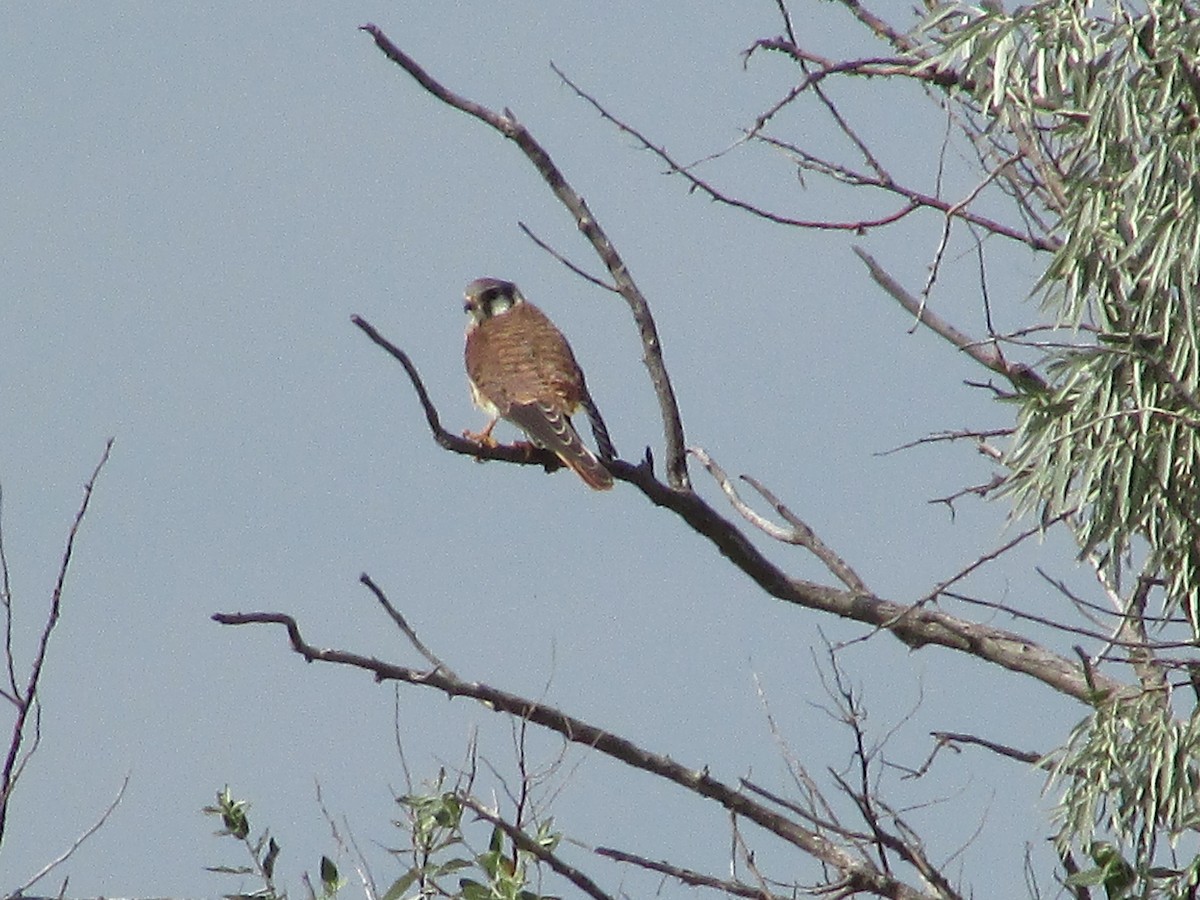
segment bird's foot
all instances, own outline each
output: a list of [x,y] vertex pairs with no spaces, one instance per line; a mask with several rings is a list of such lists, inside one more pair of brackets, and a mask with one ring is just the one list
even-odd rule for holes
[[469,430],[463,430],[462,435],[465,439],[489,449],[496,447],[498,443],[492,435],[492,431],[495,426],[496,422],[492,421],[486,428],[478,432],[473,432]]

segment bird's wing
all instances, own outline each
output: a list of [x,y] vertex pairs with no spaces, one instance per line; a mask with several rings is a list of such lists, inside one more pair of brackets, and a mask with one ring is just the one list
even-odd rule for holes
[[611,488],[613,483],[611,474],[583,443],[570,420],[564,413],[540,402],[510,404],[504,417],[523,430],[534,443],[554,453],[593,489],[604,490]]

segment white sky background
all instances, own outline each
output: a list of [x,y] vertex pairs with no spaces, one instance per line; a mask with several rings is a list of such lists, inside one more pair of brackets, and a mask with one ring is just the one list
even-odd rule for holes
[[[754,688],[755,672],[795,753],[818,776],[847,760],[848,734],[825,715],[811,650],[865,631],[767,598],[703,541],[626,486],[596,495],[568,474],[473,462],[435,447],[402,369],[349,323],[358,312],[413,355],[449,429],[479,428],[461,365],[461,288],[480,274],[511,278],[568,333],[623,457],[663,451],[656,407],[625,304],[578,279],[519,233],[518,219],[591,271],[601,271],[572,222],[514,146],[427,95],[355,28],[372,20],[449,87],[497,109],[508,105],[542,142],[608,230],[654,308],[689,435],[732,472],[759,476],[886,597],[909,602],[1006,536],[1003,507],[962,503],[957,523],[926,500],[987,479],[989,469],[966,445],[881,457],[873,454],[938,429],[1003,424],[1006,412],[961,382],[984,374],[912,324],[869,280],[850,248],[859,241],[915,291],[924,279],[940,222],[858,236],[788,231],[698,198],[570,93],[549,70],[550,62],[684,160],[725,147],[797,78],[783,57],[758,56],[744,72],[739,51],[782,30],[774,4],[293,3],[5,5],[0,20],[0,484],[23,667],[40,624],[82,485],[110,435],[117,440],[81,534],[43,684],[42,746],[16,792],[0,862],[0,890],[15,888],[95,820],[130,773],[129,793],[108,824],[40,891],[53,894],[69,873],[68,895],[213,895],[247,886],[202,867],[244,862],[199,811],[226,782],[281,842],[280,880],[293,890],[333,844],[314,795],[350,823],[383,890],[401,870],[378,847],[404,843],[389,824],[403,780],[392,736],[393,690],[359,673],[300,662],[275,628],[220,628],[213,611],[281,610],[296,614],[310,642],[420,664],[355,580],[369,571],[433,649],[464,677],[534,696],[730,782],[745,774],[787,793],[789,785]],[[920,705],[888,752],[914,768],[928,754],[930,729],[961,730],[1036,750],[1053,745],[1083,711],[1020,679],[941,649],[912,654],[885,635],[844,654],[878,737]],[[886,782],[896,806],[937,798],[945,803],[909,813],[939,863],[983,830],[950,870],[985,895],[1013,894],[1027,841],[1048,873],[1039,779],[984,754],[945,755],[925,782]],[[552,812],[570,837],[727,873],[728,818],[675,789],[574,749],[575,770]],[[416,776],[455,764],[476,725],[482,754],[512,777],[508,723],[468,703],[404,687],[399,726]],[[832,89],[894,167],[932,191],[942,122],[917,93],[841,83]],[[716,181],[795,216],[844,218],[894,209],[798,180],[786,159],[759,150],[705,170]],[[800,43],[827,55],[883,53],[837,5],[794,0]],[[975,265],[959,239],[935,302],[958,325],[982,334]],[[1038,261],[998,248],[990,286],[1014,324]],[[1031,551],[970,584],[975,593],[1037,604]],[[809,104],[782,117],[774,133],[817,149],[834,146],[826,120]],[[644,895],[659,884],[576,850],[564,850],[609,890]],[[746,825],[743,832],[780,876],[816,881],[814,868]],[[804,553],[770,548],[798,576],[829,579]],[[1067,555],[1043,551],[1039,559],[1065,577]],[[539,738],[532,745],[548,760],[558,745]],[[970,186],[960,169],[947,194]]]

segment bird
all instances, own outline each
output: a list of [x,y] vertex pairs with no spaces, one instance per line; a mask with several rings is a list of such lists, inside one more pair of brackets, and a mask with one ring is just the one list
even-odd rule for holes
[[534,444],[550,451],[594,490],[609,490],[613,485],[612,475],[601,460],[586,447],[569,418],[582,408],[588,415],[600,454],[606,462],[617,457],[600,413],[588,392],[584,375],[565,337],[543,312],[527,300],[513,282],[493,278],[479,278],[466,285],[463,310],[468,314],[464,356],[473,402],[492,417],[483,432],[465,434],[480,443],[495,445],[490,433],[501,418],[519,427]]

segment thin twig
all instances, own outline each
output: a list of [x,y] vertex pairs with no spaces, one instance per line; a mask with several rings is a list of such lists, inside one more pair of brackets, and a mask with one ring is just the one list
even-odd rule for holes
[[584,893],[596,900],[612,900],[611,896],[603,891],[595,882],[579,869],[567,863],[541,844],[531,838],[521,829],[488,810],[473,798],[467,795],[459,795],[460,802],[481,818],[503,831],[516,847],[534,856],[558,874],[568,880]]
[[362,572],[359,581],[369,589],[394,622],[401,630],[420,654],[436,668],[440,668],[454,675],[437,656],[420,640],[403,615],[390,601],[368,574]]
[[14,897],[22,894],[57,867],[68,860],[77,851],[79,847],[105,824],[120,803],[128,786],[131,774],[127,773],[114,799],[94,823],[74,840],[70,847],[53,860],[47,864],[26,882],[13,892]]
[[667,876],[691,887],[703,887],[712,888],[736,896],[750,898],[754,900],[786,900],[790,895],[772,893],[764,889],[740,881],[718,878],[690,869],[677,866],[665,861],[655,861],[643,856],[608,847],[597,847],[594,852],[598,855],[620,862],[632,865]]
[[524,222],[518,221],[518,228],[539,247],[576,275],[594,285],[610,292],[620,293],[618,288],[592,275],[576,264],[571,261],[534,233]]
[[1038,237],[1027,230],[1022,231],[967,208],[957,208],[955,204],[938,196],[895,181],[890,177],[874,176],[816,156],[791,143],[768,135],[758,134],[755,139],[792,156],[794,164],[855,187],[875,188],[903,198],[919,207],[949,215],[996,235],[1025,244],[1035,250],[1052,252],[1061,245],[1056,239]]
[[15,658],[13,650],[13,615],[10,573],[3,540],[3,524],[2,520],[3,504],[3,489],[0,485],[0,600],[3,604],[5,612],[4,650],[8,681],[8,689],[2,696],[16,706],[20,707],[20,693],[15,671]]
[[70,565],[76,538],[88,508],[95,484],[110,455],[114,440],[109,438],[100,459],[84,488],[84,496],[70,528],[66,545],[62,556],[47,618],[42,630],[24,689],[17,693],[18,708],[3,769],[0,775],[0,842],[4,837],[9,802],[15,785],[17,764],[24,739],[29,714],[38,705],[38,691],[50,639],[60,619],[65,581]]

